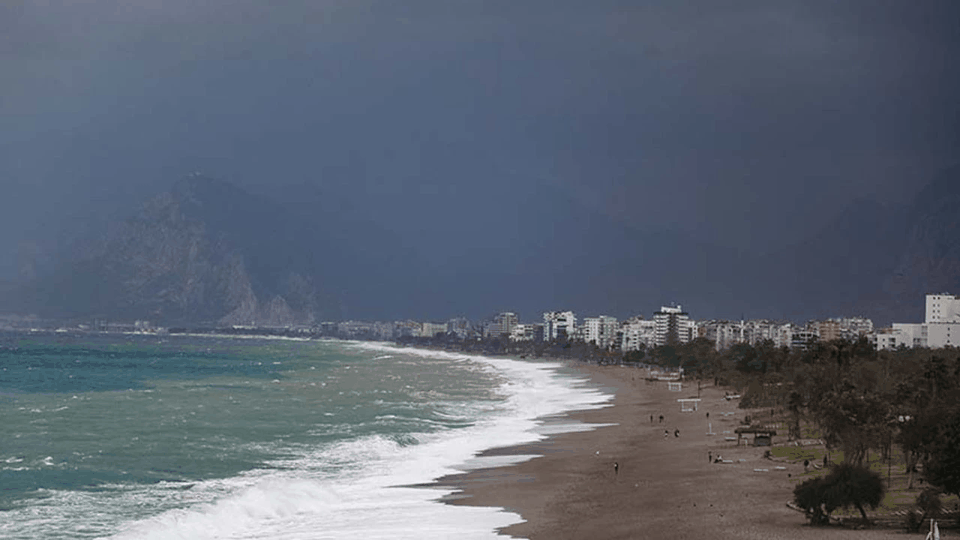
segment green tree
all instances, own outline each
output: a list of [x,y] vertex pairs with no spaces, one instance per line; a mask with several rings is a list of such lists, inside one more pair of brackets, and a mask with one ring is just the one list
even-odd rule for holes
[[941,488],[945,492],[960,495],[960,408],[956,408],[942,421],[938,427],[934,441],[930,444],[927,458],[924,462],[924,478],[933,485]]
[[794,500],[805,512],[812,525],[828,524],[830,515],[835,509],[853,506],[859,510],[864,521],[868,521],[864,506],[876,509],[884,497],[884,486],[879,474],[865,467],[848,463],[843,463],[833,467],[827,476],[807,480],[794,488]]
[[803,509],[807,517],[812,525],[826,525],[829,521],[829,513],[824,510],[823,503],[824,477],[817,477],[805,481],[798,485],[794,489],[794,501],[799,507]]
[[824,480],[824,494],[825,506],[832,509],[853,506],[859,510],[864,521],[869,521],[863,505],[868,506],[872,509],[876,509],[882,500],[884,495],[883,481],[878,473],[862,466],[844,462],[834,467]]

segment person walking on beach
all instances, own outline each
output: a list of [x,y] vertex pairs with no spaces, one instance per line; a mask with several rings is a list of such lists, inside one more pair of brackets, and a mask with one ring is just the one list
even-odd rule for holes
[[713,459],[712,458],[712,451],[708,451],[708,463],[712,463]]
[[659,417],[659,423],[662,423],[664,419],[664,416],[661,414]]
[[619,466],[617,461],[616,463],[615,461],[614,466],[615,476],[618,475]]
[[675,429],[674,435],[678,438],[679,436],[679,429]]
[[669,435],[669,431],[665,429],[664,432],[664,438],[667,438]]

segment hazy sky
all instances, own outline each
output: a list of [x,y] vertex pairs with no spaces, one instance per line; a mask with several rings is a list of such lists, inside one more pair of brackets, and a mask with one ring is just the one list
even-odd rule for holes
[[[681,230],[718,244],[765,251],[799,240],[858,196],[896,203],[960,156],[960,1],[697,1],[444,0],[440,1],[296,0],[282,2],[201,0],[7,1],[0,3],[0,276],[13,274],[21,240],[45,242],[162,191],[189,172],[201,171],[278,199],[310,204],[313,198],[364,208],[404,207],[385,214],[401,232],[449,225],[451,206],[482,204],[489,210],[457,224],[464,238],[491,230],[504,235],[522,201],[546,192],[561,194],[640,231]],[[561,235],[575,224],[556,219],[523,234]]]

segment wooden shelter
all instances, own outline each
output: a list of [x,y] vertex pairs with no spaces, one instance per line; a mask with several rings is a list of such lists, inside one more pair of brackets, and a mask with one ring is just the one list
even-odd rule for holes
[[746,435],[753,435],[753,446],[771,446],[772,442],[772,438],[777,433],[775,429],[762,426],[750,426],[748,427],[740,427],[735,429],[735,433],[737,434],[737,445],[739,446],[743,437]]

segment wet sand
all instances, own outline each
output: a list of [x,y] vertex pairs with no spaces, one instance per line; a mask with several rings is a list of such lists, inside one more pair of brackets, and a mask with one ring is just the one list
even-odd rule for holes
[[[534,540],[672,538],[697,539],[754,539],[911,538],[915,536],[892,530],[852,530],[835,527],[815,528],[807,525],[803,514],[787,507],[797,476],[803,472],[803,465],[764,459],[764,449],[726,440],[746,414],[737,408],[737,402],[724,400],[724,389],[704,385],[698,412],[681,412],[677,399],[697,396],[696,382],[684,383],[682,392],[669,391],[665,382],[648,383],[644,370],[615,366],[577,366],[597,384],[616,390],[613,407],[570,414],[570,418],[585,422],[618,424],[593,431],[561,434],[534,444],[490,451],[486,454],[541,454],[538,458],[513,466],[473,471],[440,479],[441,484],[457,486],[461,491],[449,499],[448,503],[500,507],[519,513],[526,521],[501,530],[503,535]],[[708,452],[727,460],[732,463],[709,463]],[[708,435],[708,421],[715,435]]]

